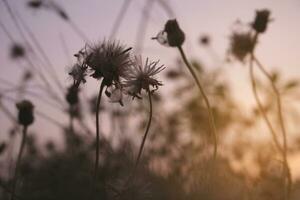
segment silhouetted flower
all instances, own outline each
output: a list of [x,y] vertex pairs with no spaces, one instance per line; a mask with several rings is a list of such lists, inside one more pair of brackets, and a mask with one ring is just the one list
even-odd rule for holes
[[121,78],[124,74],[124,73],[130,64],[130,56],[129,52],[132,48],[127,48],[119,43],[117,42],[104,41],[98,45],[93,46],[89,46],[86,51],[86,56],[83,62],[89,67],[92,72],[92,77],[98,79],[103,78],[104,84],[108,87],[115,83],[119,83]]
[[254,22],[252,24],[252,28],[258,33],[262,33],[266,31],[268,22],[270,21],[269,17],[270,15],[270,11],[266,9],[262,9],[264,10],[257,10],[256,12],[256,16]]
[[83,64],[80,64],[76,63],[76,65],[75,63],[69,72],[69,75],[73,78],[74,84],[75,85],[78,87],[82,81],[83,84],[84,82],[85,84],[86,80],[85,78],[87,74],[87,66]]
[[163,45],[167,45],[173,47],[178,47],[182,45],[185,39],[185,35],[183,31],[180,28],[175,18],[172,20],[168,20],[167,23],[166,23],[163,31],[159,32],[157,36],[152,38],[152,39],[156,39],[159,43]]
[[33,111],[34,107],[32,103],[31,102],[27,100],[24,100],[16,104],[16,106],[19,112],[18,115],[18,121],[21,125],[26,126],[27,126],[33,123],[34,119]]
[[230,40],[231,40],[230,53],[238,60],[243,62],[246,56],[252,52],[255,45],[254,39],[251,34],[250,32],[243,32],[237,33],[239,32],[235,32],[231,35]]
[[150,63],[147,57],[146,62],[144,65],[141,56],[139,57],[135,57],[133,61],[132,62],[132,67],[128,68],[128,69],[125,76],[124,75],[125,80],[123,85],[126,89],[128,94],[134,97],[141,98],[140,96],[142,89],[147,90],[145,91],[150,92],[150,88],[154,86],[155,90],[159,88],[158,87],[162,85],[162,83],[154,78],[152,77],[162,71],[164,68],[162,64],[160,67],[156,67],[159,61],[151,62]]
[[12,45],[10,55],[12,59],[15,59],[20,58],[25,56],[25,50],[23,46],[19,44],[16,43]]

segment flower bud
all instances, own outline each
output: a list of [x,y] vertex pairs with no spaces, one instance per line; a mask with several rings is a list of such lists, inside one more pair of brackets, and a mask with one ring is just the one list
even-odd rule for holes
[[266,9],[262,10],[257,10],[256,12],[256,16],[254,22],[252,24],[252,28],[258,33],[262,33],[266,31],[267,25],[270,20],[269,18],[270,14],[270,11]]
[[77,86],[75,85],[71,85],[73,86],[69,87],[65,98],[66,98],[67,101],[71,106],[77,104],[79,100],[78,95],[78,90],[79,90]]
[[169,46],[174,47],[178,47],[182,45],[185,39],[185,37],[184,33],[180,28],[176,20],[177,19],[172,19],[174,20],[168,20],[166,24],[165,25],[164,31],[167,33],[167,37]]
[[22,126],[27,126],[33,123],[34,119],[33,111],[34,107],[32,103],[31,102],[27,100],[24,100],[16,104],[16,106],[19,112],[18,115],[18,120],[19,124],[24,125]]

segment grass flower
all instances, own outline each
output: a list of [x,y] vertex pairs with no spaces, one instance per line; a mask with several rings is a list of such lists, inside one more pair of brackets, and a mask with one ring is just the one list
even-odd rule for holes
[[115,83],[120,83],[120,77],[122,77],[130,64],[130,56],[129,52],[132,48],[127,48],[123,45],[118,42],[104,41],[98,45],[90,46],[86,53],[85,63],[89,68],[92,72],[91,76],[94,78],[99,79],[103,78],[104,84],[108,87]]
[[152,39],[156,39],[160,44],[168,46],[175,47],[181,46],[184,42],[185,41],[185,37],[184,33],[180,28],[178,24],[176,19],[171,19],[173,20],[168,20],[167,23],[166,23],[163,31],[159,32],[157,36],[152,38]]
[[250,55],[254,48],[256,43],[254,39],[254,38],[250,32],[233,32],[233,33],[230,37],[230,54],[232,55],[238,60],[242,62],[244,62],[245,58],[249,55]]
[[34,108],[33,104],[29,101],[28,100],[24,100],[16,104],[16,106],[18,110],[18,120],[19,124],[23,126],[22,137],[22,139],[21,144],[16,163],[15,171],[12,185],[11,200],[14,200],[15,198],[16,188],[18,180],[18,177],[20,165],[26,142],[27,134],[27,130],[28,126],[32,124],[34,121],[34,116],[33,112]]
[[176,19],[171,19],[173,20],[168,20],[166,23],[163,31],[159,32],[157,36],[152,38],[153,39],[157,40],[162,45],[174,47],[178,49],[183,60],[186,66],[190,72],[194,79],[198,87],[200,92],[204,99],[208,112],[211,131],[214,139],[214,158],[216,158],[217,154],[217,137],[215,121],[210,104],[210,103],[206,94],[194,70],[192,65],[189,62],[186,56],[182,47],[183,44],[185,40],[185,35],[183,31],[181,29]]
[[[249,72],[251,81],[252,91],[258,107],[261,114],[272,136],[274,142],[278,151],[283,157],[284,169],[283,177],[284,185],[284,199],[289,199],[291,188],[292,183],[290,171],[287,160],[287,146],[286,129],[283,117],[282,105],[281,100],[281,96],[273,80],[272,76],[265,68],[256,57],[254,52],[257,41],[260,34],[265,32],[268,24],[270,15],[270,11],[266,9],[256,11],[256,16],[254,20],[251,24],[251,27],[254,32],[252,35],[250,31],[240,33],[234,32],[231,37],[231,44],[230,51],[234,57],[243,62],[247,56],[250,56],[249,67]],[[256,64],[259,69],[269,81],[275,94],[277,102],[277,106],[279,123],[283,138],[283,146],[282,148],[278,138],[276,129],[273,126],[264,108],[259,96],[257,89],[257,85],[254,72],[254,64]]]
[[85,83],[86,82],[86,78],[85,78],[87,75],[87,66],[81,64],[81,65],[77,63],[73,65],[68,74],[71,76],[74,82],[73,85],[77,86],[78,88],[81,83]]
[[263,9],[261,10],[257,10],[256,12],[256,16],[254,22],[252,24],[252,28],[258,33],[264,33],[266,31],[268,23],[270,20],[270,11],[267,9]]
[[[123,45],[118,42],[112,41],[104,41],[100,43],[95,45],[88,45],[83,49],[74,55],[77,57],[78,61],[74,67],[70,74],[74,79],[76,83],[85,82],[84,78],[88,69],[91,74],[91,77],[101,81],[98,95],[96,105],[96,154],[94,172],[94,176],[96,182],[98,174],[97,173],[99,162],[99,112],[101,99],[105,86],[106,88],[105,94],[111,98],[111,102],[119,102],[122,106],[122,97],[121,78],[126,74],[127,70],[131,63],[130,58],[130,52],[131,48],[127,48]],[[112,92],[109,92],[108,89],[112,89],[113,88]]]
[[124,78],[125,80],[123,86],[127,89],[127,93],[133,97],[141,98],[141,91],[144,90],[149,93],[153,87],[156,91],[160,85],[161,87],[162,83],[153,77],[164,69],[163,65],[157,67],[159,61],[150,62],[147,57],[145,64],[143,64],[143,61],[141,56],[137,57],[136,55],[132,63],[132,67],[128,68],[128,69],[125,74]]
[[137,55],[132,62],[132,66],[126,71],[124,78],[125,80],[123,84],[127,90],[127,94],[133,97],[133,98],[137,97],[137,98],[141,99],[141,93],[143,89],[147,92],[149,101],[149,119],[146,128],[139,150],[137,158],[135,164],[133,172],[129,180],[133,180],[141,157],[150,127],[152,119],[153,106],[152,105],[152,99],[151,95],[157,88],[163,84],[161,82],[154,78],[154,76],[161,72],[164,68],[163,65],[158,66],[159,61],[152,62],[147,59],[144,64],[141,56],[137,57]]
[[18,120],[19,124],[23,125],[24,126],[28,126],[33,123],[34,119],[33,111],[34,107],[32,103],[31,102],[27,100],[24,100],[16,104],[16,106],[19,112],[18,113]]

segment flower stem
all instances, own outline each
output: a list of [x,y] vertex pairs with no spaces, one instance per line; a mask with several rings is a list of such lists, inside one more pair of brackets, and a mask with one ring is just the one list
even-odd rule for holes
[[272,138],[276,146],[276,147],[281,154],[283,151],[277,137],[276,132],[273,127],[265,111],[264,110],[262,103],[259,98],[258,92],[257,90],[256,79],[255,81],[254,70],[253,61],[251,58],[250,63],[249,72],[251,81],[252,89],[253,94],[257,104],[259,111],[261,114],[271,133],[272,137]]
[[213,154],[215,160],[217,156],[217,150],[218,146],[217,141],[217,134],[215,122],[210,104],[210,103],[206,94],[205,93],[203,88],[200,82],[191,65],[188,61],[184,52],[181,46],[178,46],[179,51],[184,62],[187,67],[192,75],[200,91],[201,95],[202,95],[206,105],[208,113],[211,132],[213,136],[214,142],[214,152]]
[[16,165],[14,176],[14,177],[12,185],[12,189],[11,198],[9,199],[13,200],[15,199],[15,195],[16,189],[18,178],[20,165],[26,141],[27,131],[27,126],[24,126],[23,129],[22,134],[22,138],[21,145],[18,155]]
[[99,113],[101,100],[102,94],[105,85],[103,80],[100,86],[99,92],[96,105],[96,149],[95,162],[94,171],[95,185],[96,183],[98,170],[99,160],[99,140],[100,136],[99,131]]
[[252,59],[257,65],[262,72],[267,78],[271,84],[273,91],[274,92],[276,96],[277,104],[278,115],[280,127],[282,133],[283,139],[283,148],[282,152],[284,161],[285,170],[285,174],[287,179],[286,194],[286,199],[289,199],[290,194],[291,190],[292,182],[291,175],[289,167],[287,160],[287,138],[286,127],[284,121],[283,113],[282,108],[282,104],[281,97],[280,93],[273,80],[272,81],[272,77],[267,71],[264,67],[254,55],[252,55]]
[[134,177],[134,175],[136,171],[142,154],[146,140],[148,134],[152,119],[152,111],[153,113],[152,106],[152,102],[151,93],[148,89],[149,108],[150,109],[149,113],[149,117],[146,129],[143,137],[142,142],[140,146],[139,152],[136,160],[133,173],[132,177]]

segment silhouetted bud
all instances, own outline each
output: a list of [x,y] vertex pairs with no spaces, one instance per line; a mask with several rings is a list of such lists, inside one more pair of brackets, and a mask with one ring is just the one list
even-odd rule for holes
[[167,33],[168,44],[172,47],[178,47],[182,45],[185,39],[185,35],[183,31],[180,28],[176,20],[177,19],[172,19],[174,20],[168,20],[166,24],[165,25],[164,31]]
[[27,126],[33,123],[34,119],[33,111],[34,107],[32,103],[31,102],[27,100],[24,100],[16,104],[16,106],[19,112],[18,115],[18,120],[19,124],[24,125],[22,126]]
[[266,9],[262,9],[264,10],[257,10],[256,12],[256,16],[254,22],[252,24],[252,28],[258,33],[262,33],[266,31],[267,25],[270,20],[269,18],[270,14],[270,11]]
[[231,41],[230,52],[236,59],[243,62],[246,56],[252,52],[255,45],[254,39],[253,38],[250,33],[246,32],[247,33],[240,33],[234,32],[230,38]]
[[10,56],[12,59],[16,59],[19,58],[24,57],[25,53],[25,50],[23,46],[19,44],[16,44],[15,42],[11,48]]
[[71,105],[74,105],[78,103],[79,100],[78,96],[78,92],[79,90],[75,85],[71,85],[73,86],[69,87],[67,92],[66,97],[67,102]]

